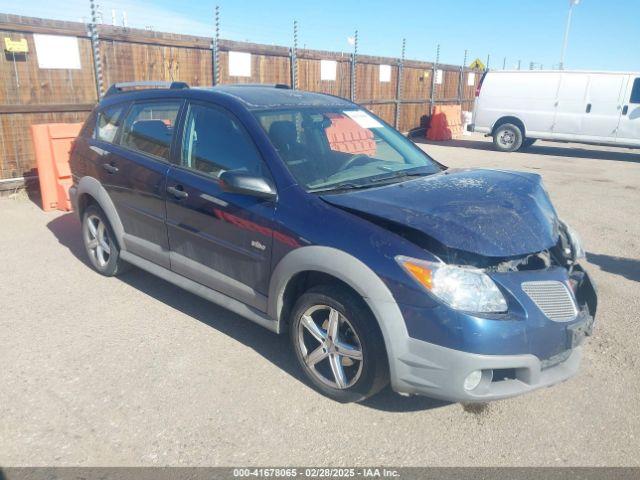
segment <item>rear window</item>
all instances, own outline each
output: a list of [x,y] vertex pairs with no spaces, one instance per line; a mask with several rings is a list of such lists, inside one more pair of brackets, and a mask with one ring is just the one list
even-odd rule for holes
[[630,103],[636,104],[640,104],[640,78],[635,78],[632,89],[630,99]]
[[175,128],[175,124],[181,101],[170,101],[135,104],[129,112],[124,122],[120,145],[165,160],[169,159],[170,146]]
[[118,105],[106,108],[98,113],[97,120],[95,127],[94,134],[95,139],[111,143],[114,141],[122,114],[124,109],[124,105]]

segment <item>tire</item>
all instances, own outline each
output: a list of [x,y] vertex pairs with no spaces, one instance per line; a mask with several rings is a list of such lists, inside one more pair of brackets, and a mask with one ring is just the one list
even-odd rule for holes
[[[311,288],[298,299],[292,311],[290,322],[290,339],[297,359],[307,378],[316,389],[324,395],[340,402],[359,402],[377,393],[388,384],[389,378],[387,357],[383,340],[375,319],[360,298],[342,288],[324,285]],[[332,324],[337,326],[337,330],[332,329]]]
[[523,133],[519,127],[510,123],[505,123],[497,126],[493,134],[493,143],[496,150],[504,152],[512,152],[517,150],[522,146],[524,137]]
[[82,224],[82,233],[83,243],[90,262],[93,268],[99,273],[105,276],[115,276],[120,274],[127,270],[129,265],[120,258],[120,250],[118,246],[111,226],[104,212],[97,205],[90,205],[86,209],[83,215]]

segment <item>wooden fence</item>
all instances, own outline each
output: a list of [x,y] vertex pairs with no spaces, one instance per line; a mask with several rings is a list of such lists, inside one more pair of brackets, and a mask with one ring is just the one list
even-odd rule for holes
[[[83,121],[98,99],[92,45],[86,24],[0,14],[0,41],[27,39],[28,53],[14,55],[5,51],[0,61],[0,179],[36,176],[29,126],[34,123]],[[471,108],[475,89],[481,75],[466,68],[395,58],[357,55],[355,62],[351,54],[310,50],[297,50],[297,83],[299,89],[328,93],[349,98],[351,93],[352,70],[355,66],[355,100],[404,132],[424,126],[433,104],[441,102],[462,104],[463,110]],[[114,82],[151,80],[182,81],[195,86],[213,84],[213,51],[211,38],[172,34],[103,25],[98,25],[99,47],[105,89]],[[291,83],[292,56],[290,48],[224,40],[218,42],[220,83]],[[67,36],[77,38],[80,61],[80,69],[57,69],[39,68],[34,38],[34,34]],[[229,52],[251,53],[251,75],[243,77],[231,76],[229,70]],[[321,80],[321,60],[332,60],[336,62],[335,80]],[[390,81],[380,81],[380,65],[388,65],[391,71]],[[440,83],[434,81],[436,76],[442,78]]]

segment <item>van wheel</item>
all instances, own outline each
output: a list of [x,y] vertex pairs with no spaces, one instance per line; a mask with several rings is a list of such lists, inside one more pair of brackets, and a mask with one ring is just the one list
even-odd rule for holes
[[115,239],[111,226],[102,210],[95,205],[90,205],[84,212],[82,224],[82,233],[84,246],[92,266],[97,271],[101,274],[107,276],[115,276],[123,272],[130,266],[120,258],[120,250]]
[[510,123],[506,123],[497,127],[493,135],[493,142],[494,146],[498,151],[511,152],[518,150],[522,145],[524,136],[523,133],[518,126]]
[[354,402],[361,401],[377,393],[387,384],[389,379],[387,358],[384,343],[375,320],[360,298],[343,289],[332,286],[322,285],[311,289],[300,297],[293,309],[290,324],[290,337],[296,357],[306,376],[317,390],[329,397],[340,402]]
[[528,148],[533,145],[536,141],[536,139],[534,138],[525,138],[522,143],[521,149],[525,149]]

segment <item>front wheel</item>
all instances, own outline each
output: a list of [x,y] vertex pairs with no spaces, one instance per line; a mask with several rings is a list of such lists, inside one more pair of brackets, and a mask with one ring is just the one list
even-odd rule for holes
[[380,391],[388,382],[388,365],[383,340],[375,320],[359,298],[343,289],[330,286],[319,286],[311,289],[299,298],[293,310],[290,325],[290,338],[297,358],[305,374],[315,388],[325,395],[340,402],[362,401]]
[[518,150],[522,145],[524,136],[523,133],[519,127],[510,123],[505,123],[496,128],[493,135],[493,142],[494,146],[498,151],[507,152],[512,152]]

